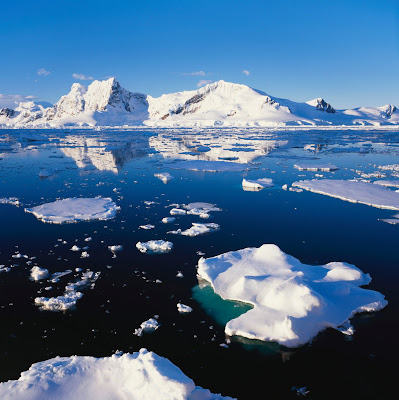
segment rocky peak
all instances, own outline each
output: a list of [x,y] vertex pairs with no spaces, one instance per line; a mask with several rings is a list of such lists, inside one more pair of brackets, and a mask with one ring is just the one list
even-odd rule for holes
[[336,111],[332,106],[323,99],[321,98],[316,98],[316,99],[309,101],[306,103],[316,108],[317,110],[329,113],[335,113]]

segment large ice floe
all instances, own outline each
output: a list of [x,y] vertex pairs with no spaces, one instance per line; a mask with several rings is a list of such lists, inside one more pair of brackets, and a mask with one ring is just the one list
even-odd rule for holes
[[376,311],[386,306],[387,302],[382,294],[375,291],[364,289],[359,286],[370,284],[371,277],[354,266],[343,262],[331,262],[325,265],[315,266],[303,264],[297,259],[284,253],[277,245],[265,244],[258,248],[248,248],[223,254],[207,259],[201,258],[198,263],[198,276],[210,283],[216,293],[226,300],[231,300],[250,304],[254,308],[231,320],[226,324],[225,331],[227,335],[234,335],[266,341],[275,341],[288,347],[294,347],[302,345],[309,341],[321,331],[329,327],[337,329],[357,313]]
[[188,229],[182,231],[181,229],[176,230],[167,232],[169,234],[173,234],[186,236],[193,237],[197,236],[202,235],[216,231],[220,229],[219,225],[215,223],[192,223],[192,227]]
[[268,178],[260,178],[262,179],[253,180],[249,180],[243,179],[242,182],[242,186],[244,191],[259,191],[265,188],[274,186],[273,181],[272,179]]
[[57,357],[34,364],[16,380],[0,383],[0,399],[5,400],[92,400],[125,400],[129,399],[136,400],[214,400],[231,399],[211,392],[198,386],[176,366],[168,360],[144,349],[132,354],[115,354],[110,357],[97,358],[88,356]]
[[44,222],[59,224],[92,220],[106,220],[114,218],[117,212],[120,208],[113,202],[111,198],[96,197],[94,198],[69,198],[41,205],[31,208],[26,208],[25,211],[33,214],[39,219]]
[[335,180],[326,179],[322,180],[307,180],[294,182],[292,186],[313,192],[337,198],[354,203],[359,203],[379,208],[397,210],[399,210],[399,193],[385,188],[385,187],[371,183],[359,181],[341,180]]
[[135,245],[140,252],[145,253],[152,254],[167,253],[171,251],[173,247],[173,243],[169,242],[170,241],[158,240],[149,240],[151,241],[143,242],[139,242]]

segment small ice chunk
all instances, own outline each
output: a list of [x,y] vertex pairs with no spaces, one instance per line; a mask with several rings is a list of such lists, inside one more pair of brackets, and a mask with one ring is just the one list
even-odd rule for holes
[[41,310],[52,311],[65,311],[72,308],[72,307],[76,306],[77,301],[84,295],[80,292],[69,291],[71,292],[67,292],[60,296],[48,298],[46,297],[39,297],[35,298],[35,305],[39,306]]
[[161,173],[157,173],[153,175],[158,178],[165,184],[166,184],[171,180],[175,178],[170,174],[168,172],[165,172]]
[[273,181],[272,179],[266,178],[261,178],[263,179],[251,180],[242,179],[242,184],[243,190],[250,191],[259,191],[267,187],[271,187],[274,186]]
[[162,223],[166,223],[165,224],[174,222],[177,219],[173,217],[165,217],[162,219]]
[[20,202],[18,198],[14,197],[11,197],[7,198],[0,198],[0,204],[11,204],[9,205],[19,206],[20,204]]
[[138,227],[141,229],[148,230],[156,228],[154,227],[156,226],[149,224],[145,225],[142,225]]
[[173,243],[169,242],[170,241],[158,240],[151,240],[147,242],[137,242],[136,246],[140,252],[145,253],[154,254],[163,253],[167,253],[171,251],[173,247]]
[[123,250],[123,246],[121,245],[111,245],[107,247],[109,248],[108,249],[112,252],[116,252],[121,251]]
[[92,240],[92,237],[88,237],[83,240],[86,242],[88,242]]
[[180,229],[174,231],[170,231],[166,233],[173,234],[187,236],[193,237],[205,234],[216,231],[220,229],[219,225],[215,223],[192,223],[192,227],[188,229],[183,231]]
[[69,274],[72,273],[72,270],[68,269],[68,270],[60,272],[56,272],[52,274],[50,278],[52,283],[56,283],[59,282],[59,279],[64,276]]
[[181,303],[178,303],[177,306],[178,312],[183,314],[185,313],[189,313],[193,311],[193,309],[189,306],[185,305]]
[[84,250],[81,254],[81,258],[89,258],[90,257],[89,253],[88,253],[85,251]]
[[75,251],[76,252],[81,250],[81,248],[76,245],[73,245],[70,250],[73,251]]
[[152,333],[160,327],[160,325],[156,318],[151,318],[141,323],[141,324],[139,328],[135,329],[134,334],[138,336],[142,336],[144,332],[145,333]]
[[46,278],[49,276],[49,272],[47,269],[38,267],[39,266],[34,266],[31,270],[31,279],[35,281],[38,281]]
[[178,278],[183,278],[184,276],[182,272],[180,271],[179,270],[176,276]]
[[182,209],[174,208],[173,207],[170,211],[170,214],[173,215],[186,215],[187,211]]
[[339,169],[338,167],[334,165],[329,163],[327,164],[311,164],[302,163],[298,164],[295,164],[294,167],[295,168],[301,171],[305,170],[310,171],[326,171],[326,172],[338,170]]
[[287,190],[288,189],[288,185],[286,184],[285,183],[282,187],[283,190]]
[[24,212],[32,213],[43,222],[59,224],[64,223],[69,223],[90,220],[107,220],[115,217],[116,213],[120,208],[109,198],[95,197],[97,198],[69,198],[41,205],[31,208],[26,208]]

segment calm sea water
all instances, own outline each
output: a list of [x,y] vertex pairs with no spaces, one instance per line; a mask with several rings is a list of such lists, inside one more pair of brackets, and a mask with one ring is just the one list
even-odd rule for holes
[[[297,162],[333,163],[341,168],[334,173],[318,172],[326,178],[349,179],[378,170],[377,166],[397,163],[399,159],[399,134],[395,132],[363,131],[207,131],[190,132],[180,131],[34,131],[47,139],[33,142],[25,139],[26,131],[4,130],[0,132],[0,197],[18,197],[24,206],[0,205],[0,264],[18,266],[0,274],[0,381],[15,379],[33,363],[54,357],[75,355],[109,356],[117,350],[133,352],[145,347],[170,360],[199,385],[218,393],[244,399],[297,398],[291,388],[306,386],[310,391],[307,398],[321,399],[334,398],[386,398],[393,379],[398,353],[396,346],[399,324],[399,256],[399,227],[378,221],[396,213],[307,192],[299,193],[281,190],[281,186],[300,179],[315,178],[315,172],[300,172],[292,167]],[[331,329],[319,334],[311,343],[296,349],[285,348],[275,343],[263,343],[234,338],[228,349],[220,346],[225,341],[224,323],[247,308],[220,299],[210,288],[199,288],[195,272],[200,250],[207,257],[266,243],[275,243],[285,252],[308,264],[322,264],[332,261],[342,261],[354,264],[373,278],[369,288],[383,293],[390,304],[378,313],[356,315],[352,320],[356,332],[351,338]],[[34,297],[60,295],[72,275],[66,276],[49,291],[44,290],[48,282],[31,282],[26,259],[11,258],[17,251],[37,258],[33,261],[52,272],[81,268],[102,272],[93,290],[87,290],[75,309],[64,313],[41,311],[34,304]],[[22,209],[67,197],[94,197],[100,195],[112,198],[122,208],[114,220],[57,225],[42,223]],[[215,161],[226,158],[235,163],[246,163],[250,171],[212,173],[173,169],[177,159]],[[213,203],[222,209],[205,221],[193,216],[178,216],[174,224],[161,224],[161,219],[169,215],[170,203],[189,203],[198,201]],[[198,221],[219,223],[221,231],[194,238],[166,234],[169,230],[188,227]],[[139,253],[134,244],[151,239],[165,239],[175,243],[172,253],[153,256]],[[273,177],[275,187],[258,192],[243,192],[241,180]],[[158,314],[161,326],[156,332],[139,337],[132,334],[140,323]],[[89,247],[90,258],[80,259],[80,253],[68,250],[74,245]],[[193,313],[180,315],[175,307],[178,302],[191,305]],[[152,175],[168,171],[176,178],[166,184]],[[106,246],[121,244],[125,249],[114,258]],[[41,170],[53,171],[53,175],[44,179],[38,177]],[[152,223],[156,229],[146,231],[137,227]],[[316,151],[303,149],[312,143]],[[180,270],[184,278],[175,277]],[[155,201],[149,206],[143,201]]]

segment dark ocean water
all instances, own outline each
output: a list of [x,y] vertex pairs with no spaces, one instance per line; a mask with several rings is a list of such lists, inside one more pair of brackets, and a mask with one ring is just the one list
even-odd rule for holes
[[[192,133],[175,131],[40,131],[48,140],[36,142],[21,140],[19,130],[0,131],[0,197],[18,197],[24,206],[0,205],[0,265],[17,265],[8,272],[0,273],[0,381],[15,379],[33,363],[54,357],[75,355],[109,356],[117,350],[131,353],[144,347],[170,360],[199,385],[218,393],[242,399],[281,399],[298,397],[290,388],[306,386],[310,391],[307,398],[378,399],[387,398],[397,364],[396,344],[399,325],[399,227],[378,220],[392,217],[395,212],[347,202],[313,193],[284,191],[281,186],[302,179],[314,178],[316,174],[335,179],[349,179],[379,170],[376,166],[399,163],[399,134],[394,132],[362,131],[320,131],[290,132],[222,131]],[[369,288],[383,293],[390,304],[380,312],[357,315],[351,320],[356,333],[349,337],[331,329],[321,332],[310,344],[294,349],[286,348],[275,343],[264,343],[234,338],[227,349],[219,345],[225,342],[224,323],[247,308],[221,299],[208,288],[199,288],[196,270],[200,250],[207,257],[247,247],[257,247],[265,243],[273,243],[302,262],[315,265],[335,261],[344,261],[355,265],[373,278]],[[102,272],[93,290],[87,290],[74,311],[60,312],[41,311],[33,304],[36,296],[59,296],[72,275],[61,278],[51,291],[45,291],[48,281],[34,282],[29,279],[31,265],[26,265],[26,259],[11,258],[16,251],[34,258],[34,263],[53,272],[79,268]],[[99,195],[112,198],[121,208],[114,220],[59,225],[42,223],[23,208],[70,197],[94,197]],[[176,158],[216,161],[220,158],[235,157],[248,162],[249,171],[229,172],[202,172],[173,169]],[[195,216],[178,216],[173,224],[161,224],[161,218],[169,216],[170,203],[189,203],[198,201],[215,204],[222,209],[205,221]],[[192,222],[217,222],[222,228],[211,234],[192,238],[167,234],[169,230],[190,227]],[[151,239],[171,240],[175,245],[171,253],[158,255],[141,254],[135,243]],[[332,163],[341,168],[334,173],[297,171],[293,164],[310,161]],[[258,192],[243,192],[241,180],[273,177],[275,187]],[[160,329],[138,338],[133,333],[140,323],[159,314]],[[89,247],[90,258],[80,259],[80,253],[68,250],[74,245]],[[168,171],[176,178],[166,184],[152,175]],[[194,312],[184,315],[177,313],[177,302],[191,306]],[[107,246],[117,244],[125,247],[114,259]],[[42,180],[38,173],[45,169],[54,174]],[[138,229],[143,224],[155,224],[154,230]],[[315,144],[316,152],[303,149],[306,144]],[[196,152],[197,146],[208,146],[212,151],[202,151]],[[156,202],[148,207],[143,201]],[[184,278],[175,277],[180,270]]]

